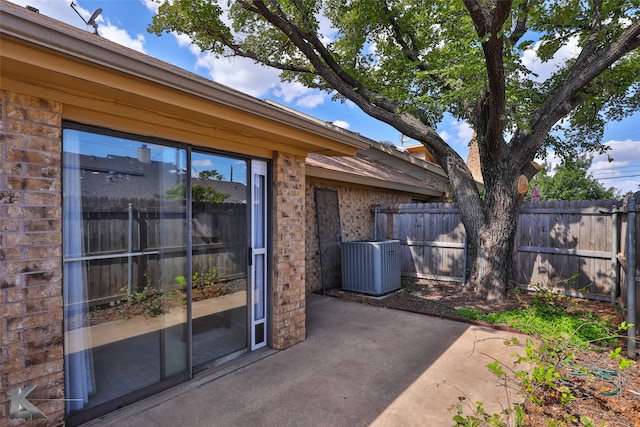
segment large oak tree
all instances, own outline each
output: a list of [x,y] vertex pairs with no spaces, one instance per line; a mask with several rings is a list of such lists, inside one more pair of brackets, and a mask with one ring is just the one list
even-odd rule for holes
[[[640,2],[636,0],[307,0],[242,0],[217,3],[213,0],[174,0],[162,4],[149,29],[155,33],[172,32],[189,35],[200,48],[220,55],[245,57],[282,71],[281,78],[332,93],[337,98],[352,101],[367,114],[390,125],[424,145],[448,175],[460,207],[469,242],[474,251],[470,277],[476,291],[490,301],[503,298],[508,287],[516,222],[523,184],[538,171],[531,162],[539,152],[551,147],[565,153],[575,150],[602,150],[601,139],[605,123],[628,116],[640,107]],[[436,128],[445,113],[469,123],[476,132],[486,197],[481,198],[467,165],[457,152],[438,135]],[[567,48],[574,53],[544,80],[526,67],[523,56],[535,52],[540,61],[548,61]]]

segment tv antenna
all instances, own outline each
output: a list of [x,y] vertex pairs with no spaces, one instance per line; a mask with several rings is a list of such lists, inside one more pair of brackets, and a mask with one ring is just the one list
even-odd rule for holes
[[84,18],[76,8],[77,4],[73,1],[72,0],[71,5],[71,6],[78,15],[83,21],[87,25],[91,25],[94,29],[94,34],[99,35],[98,30],[98,25],[95,21],[102,12],[102,8],[99,8],[94,11],[87,22]]

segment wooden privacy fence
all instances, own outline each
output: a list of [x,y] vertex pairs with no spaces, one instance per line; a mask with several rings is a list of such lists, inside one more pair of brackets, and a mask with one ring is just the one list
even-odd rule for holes
[[[148,198],[144,199],[113,198],[84,196],[82,200],[83,214],[83,247],[87,276],[90,280],[89,299],[92,305],[102,304],[129,292],[141,291],[146,285],[164,289],[181,287],[177,277],[186,275],[187,247],[186,210],[184,202]],[[232,279],[246,275],[246,204],[193,202],[191,239],[193,272],[215,269],[221,278]]]
[[[633,209],[629,209],[627,196],[626,200],[530,202],[523,203],[519,213],[513,260],[513,282],[521,287],[544,286],[560,289],[569,294],[608,300],[622,295],[625,299],[628,280],[627,268],[630,249],[637,248],[637,239],[630,240],[628,231],[638,230],[638,220]],[[405,276],[465,282],[466,276],[466,235],[457,204],[438,203],[434,204],[403,204],[376,208],[376,238],[401,240],[401,272]],[[638,251],[634,250],[633,257],[637,266]],[[640,193],[636,193],[635,200],[639,199]],[[629,217],[634,217],[633,222],[629,222]]]

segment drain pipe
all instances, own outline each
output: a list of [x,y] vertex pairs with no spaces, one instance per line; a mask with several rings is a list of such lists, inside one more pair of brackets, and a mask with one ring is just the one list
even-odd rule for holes
[[627,221],[627,254],[626,252],[627,262],[626,280],[627,288],[627,303],[628,307],[627,314],[627,324],[634,325],[627,329],[628,343],[628,357],[631,359],[636,359],[636,312],[637,297],[636,292],[636,239],[637,235],[636,230],[636,204],[635,195],[632,195],[629,199],[627,211],[628,212]]

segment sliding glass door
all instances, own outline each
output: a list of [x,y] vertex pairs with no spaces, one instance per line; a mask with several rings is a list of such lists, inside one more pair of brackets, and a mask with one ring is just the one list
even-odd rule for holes
[[82,125],[68,124],[63,133],[63,212],[65,366],[68,425],[77,424],[189,378],[191,374],[267,344],[268,228],[266,162],[200,151],[162,141],[139,140],[129,135],[103,132]]
[[186,165],[186,150],[162,145],[136,143],[130,140],[72,129],[64,129],[64,162],[63,217],[65,358],[67,407],[69,413],[105,405],[115,406],[116,399],[129,395],[164,381],[187,377],[187,313],[184,294],[176,278],[185,275],[186,261],[185,243],[186,216],[184,172]]
[[244,349],[247,345],[247,200],[248,196],[247,181],[248,161],[194,151],[192,155],[191,175],[192,201],[192,275],[191,279],[192,299],[192,309],[193,365],[197,367]]

